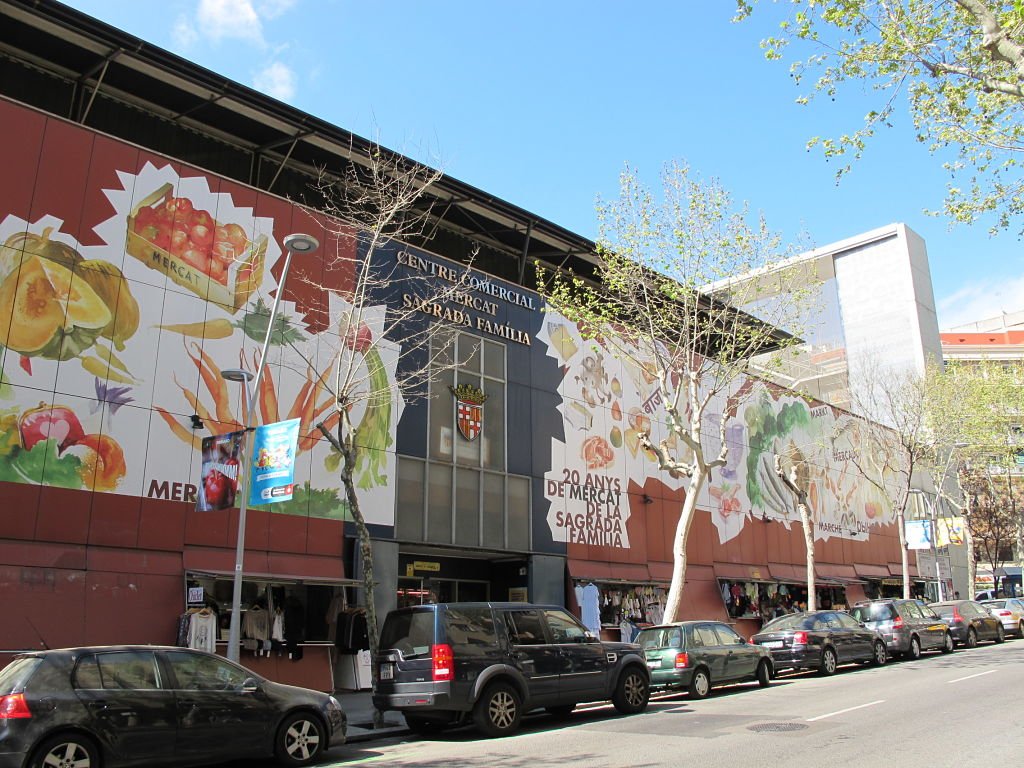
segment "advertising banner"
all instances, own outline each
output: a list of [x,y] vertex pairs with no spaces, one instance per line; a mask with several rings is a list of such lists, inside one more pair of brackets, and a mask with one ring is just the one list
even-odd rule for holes
[[226,509],[234,506],[238,488],[241,448],[245,432],[240,431],[222,435],[207,437],[202,440],[202,463],[201,476],[196,496],[196,511],[210,511]]
[[295,457],[301,420],[298,418],[257,427],[254,433],[249,501],[253,505],[261,505],[292,500],[294,489]]
[[917,550],[927,550],[932,548],[932,533],[930,520],[908,520],[905,524],[906,537],[908,549]]
[[964,521],[962,517],[951,517],[937,519],[936,545],[940,547],[954,545],[962,545],[965,539],[964,534]]

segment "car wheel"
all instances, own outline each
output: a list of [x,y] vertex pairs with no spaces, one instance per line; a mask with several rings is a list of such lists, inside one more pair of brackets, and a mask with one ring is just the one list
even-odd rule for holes
[[326,742],[324,727],[316,716],[305,712],[297,712],[286,717],[279,728],[275,748],[275,756],[280,764],[290,766],[303,766],[309,764],[323,752]]
[[920,641],[917,636],[911,636],[909,649],[907,653],[907,657],[912,660],[918,660],[921,656],[921,648]]
[[884,643],[876,642],[873,649],[873,656],[871,662],[874,666],[881,666],[885,664],[887,660],[887,651]]
[[621,674],[612,697],[613,704],[618,711],[625,714],[635,714],[644,710],[647,706],[650,695],[649,683],[647,678],[639,667],[629,665]]
[[947,632],[945,636],[943,644],[941,649],[943,653],[947,654],[953,652],[954,648],[954,640],[951,633]]
[[58,734],[46,738],[36,750],[29,764],[29,768],[55,768],[65,766],[76,768],[96,768],[100,765],[99,752],[94,742],[86,736],[76,733]]
[[1005,642],[1005,631],[1003,625],[1000,623],[997,628],[995,642],[1000,644]]
[[1019,638],[1024,638],[1024,620],[1021,620],[1018,626],[1018,631],[1017,633]]
[[499,737],[509,735],[519,728],[523,712],[521,698],[517,690],[508,683],[497,682],[489,685],[476,703],[473,710],[473,719],[478,729],[489,737]]
[[830,647],[826,647],[822,653],[821,665],[819,670],[822,675],[829,676],[834,675],[837,669],[838,661],[836,653],[834,649]]
[[711,681],[710,676],[707,670],[702,667],[694,671],[688,691],[690,697],[696,699],[704,699],[709,695],[711,688]]
[[968,631],[965,645],[969,648],[975,648],[977,645],[977,632],[972,626]]
[[434,718],[429,718],[415,715],[405,714],[404,716],[408,728],[415,733],[422,735],[427,735],[439,733],[448,725],[444,721]]
[[771,671],[769,662],[763,658],[758,665],[756,673],[756,679],[760,687],[764,688],[769,686],[771,681]]
[[569,717],[575,709],[576,704],[568,704],[566,705],[550,706],[546,708],[546,712],[556,718],[563,719]]

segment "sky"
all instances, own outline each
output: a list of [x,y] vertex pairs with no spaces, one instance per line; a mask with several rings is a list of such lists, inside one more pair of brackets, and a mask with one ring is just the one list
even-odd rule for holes
[[765,61],[759,42],[776,31],[773,7],[741,24],[732,23],[733,1],[624,3],[605,0],[446,2],[313,0],[72,0],[68,4],[134,35],[339,126],[439,168],[454,177],[591,239],[597,236],[596,200],[616,197],[619,175],[627,164],[652,186],[665,163],[681,160],[705,178],[718,178],[738,203],[745,201],[788,241],[819,247],[895,222],[903,222],[926,240],[940,329],[1024,309],[1024,264],[1020,242],[1012,231],[991,238],[987,223],[951,228],[947,220],[924,212],[940,209],[949,176],[939,159],[915,142],[908,112],[900,110],[894,128],[881,132],[849,175],[836,184],[836,165],[805,145],[812,135],[836,136],[856,129],[873,102],[860,85],[802,107],[786,62]]

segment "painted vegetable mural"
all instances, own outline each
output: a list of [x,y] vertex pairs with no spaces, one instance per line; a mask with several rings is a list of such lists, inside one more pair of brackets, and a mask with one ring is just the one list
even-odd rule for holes
[[[183,177],[170,165],[146,163],[139,169],[118,169],[118,186],[82,192],[104,202],[96,218],[74,227],[48,213],[28,219],[0,212],[0,480],[170,499],[168,487],[190,488],[179,500],[193,500],[200,474],[202,437],[238,430],[245,408],[239,386],[222,378],[225,368],[255,369],[267,329],[284,234],[273,219],[235,201],[231,185],[199,176]],[[269,511],[342,519],[346,508],[340,498],[337,456],[314,428],[322,420],[331,429],[339,417],[328,385],[341,355],[355,356],[373,385],[390,394],[359,405],[352,415],[360,448],[357,476],[371,524],[393,523],[394,434],[403,404],[393,386],[399,347],[386,344],[368,349],[368,341],[384,330],[370,322],[348,338],[335,326],[327,327],[301,298],[302,283],[296,279],[274,323],[266,372],[252,402],[259,424],[299,417],[302,421],[296,461],[296,489],[292,500],[268,507]],[[338,317],[346,310],[339,296],[323,291]],[[290,207],[274,199],[272,209],[292,216]],[[202,427],[193,429],[193,413]]]

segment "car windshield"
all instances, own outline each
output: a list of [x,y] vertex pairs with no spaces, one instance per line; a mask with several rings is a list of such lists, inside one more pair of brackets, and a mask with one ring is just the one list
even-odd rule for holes
[[995,608],[1001,609],[1006,607],[1006,600],[986,600],[983,604],[990,607]]
[[658,627],[642,630],[638,635],[635,642],[645,649],[655,649],[671,647],[679,647],[681,643],[680,631],[678,627]]
[[810,627],[810,618],[808,614],[792,614],[780,617],[768,623],[761,629],[761,633],[802,629],[806,629]]
[[877,622],[890,621],[892,618],[892,608],[890,604],[884,603],[871,603],[869,604],[856,606],[849,612],[857,621],[866,623],[871,622]]
[[420,657],[429,657],[434,639],[434,627],[435,611],[416,610],[414,611],[402,611],[389,614],[382,630],[380,641],[380,650],[399,650],[405,659]]
[[0,696],[6,695],[18,690],[22,689],[34,670],[41,664],[42,659],[35,657],[24,657],[15,659],[0,671]]

